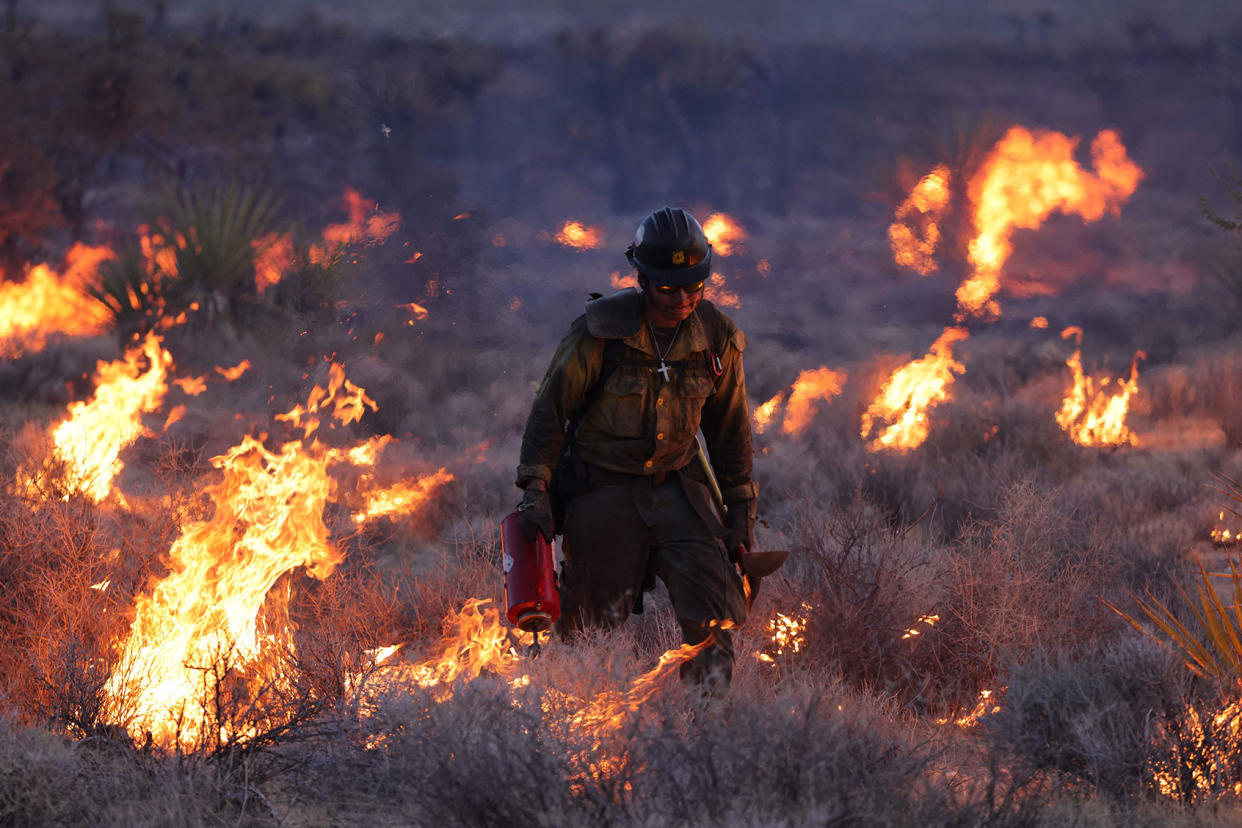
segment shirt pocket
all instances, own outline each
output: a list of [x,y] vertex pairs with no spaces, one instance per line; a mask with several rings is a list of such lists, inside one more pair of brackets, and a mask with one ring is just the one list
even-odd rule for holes
[[692,438],[699,427],[701,414],[705,402],[715,389],[714,378],[705,367],[695,366],[686,368],[682,382],[678,402],[678,408],[674,422],[678,441],[685,442]]
[[645,369],[621,367],[617,369],[606,381],[594,413],[592,425],[607,436],[634,440],[642,436],[650,384]]

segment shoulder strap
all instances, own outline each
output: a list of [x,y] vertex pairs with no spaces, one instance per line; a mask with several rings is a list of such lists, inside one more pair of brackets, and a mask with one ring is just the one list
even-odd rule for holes
[[596,380],[584,395],[583,405],[571,416],[567,425],[567,430],[576,430],[577,425],[598,399],[607,380],[616,370],[622,362],[626,346],[623,340],[617,339],[606,339],[600,373]]

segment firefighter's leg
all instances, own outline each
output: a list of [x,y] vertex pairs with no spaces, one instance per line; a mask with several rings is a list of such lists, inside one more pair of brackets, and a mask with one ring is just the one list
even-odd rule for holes
[[634,503],[634,485],[606,485],[574,497],[567,505],[563,542],[565,560],[564,577],[561,590],[562,613],[557,626],[561,635],[569,635],[585,627],[615,627],[626,619],[640,589],[647,564],[649,545],[648,533]]
[[734,654],[731,634],[720,626],[727,621],[739,626],[745,620],[746,608],[739,575],[729,560],[723,546],[692,506],[679,482],[671,479],[638,498],[640,510],[652,534],[652,546],[658,561],[658,572],[666,587],[687,643],[696,644],[714,635],[714,643],[682,668],[682,678],[704,685],[709,692],[723,690],[731,679]]

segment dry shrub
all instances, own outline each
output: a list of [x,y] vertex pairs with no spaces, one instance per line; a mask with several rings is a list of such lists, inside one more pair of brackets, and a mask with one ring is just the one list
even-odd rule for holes
[[1092,515],[1078,493],[1061,489],[1042,488],[1021,480],[1005,491],[998,518],[970,523],[946,560],[945,589],[938,606],[941,617],[929,642],[937,646],[939,667],[946,680],[947,697],[968,701],[982,687],[993,685],[999,665],[1021,660],[1039,649],[1076,652],[1119,626],[1119,619],[1097,597],[1112,590],[1123,565],[1096,534]]

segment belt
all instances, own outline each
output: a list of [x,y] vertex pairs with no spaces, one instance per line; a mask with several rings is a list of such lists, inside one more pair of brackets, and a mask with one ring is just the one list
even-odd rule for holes
[[681,470],[664,470],[648,474],[636,474],[619,472],[592,464],[588,464],[588,477],[595,486],[620,485],[629,485],[639,483],[649,483],[653,486],[659,486],[670,476]]

